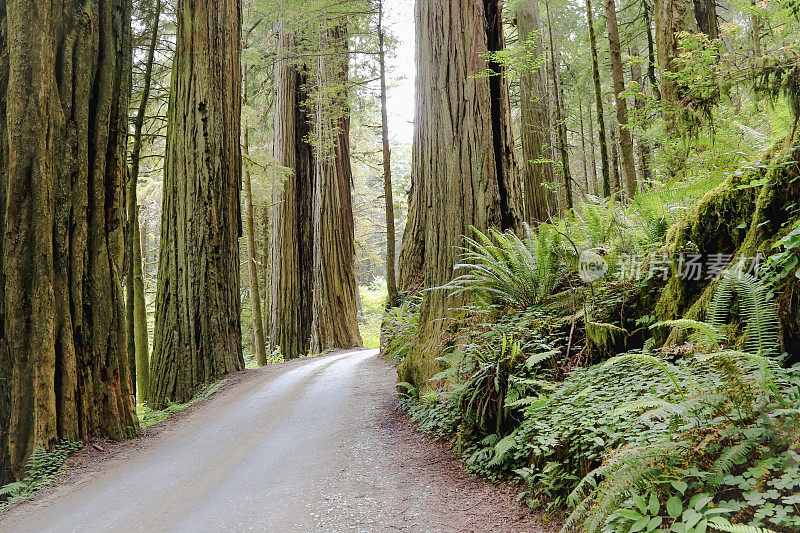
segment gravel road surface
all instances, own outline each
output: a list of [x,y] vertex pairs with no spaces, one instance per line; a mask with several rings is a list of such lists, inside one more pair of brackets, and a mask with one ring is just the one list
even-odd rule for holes
[[395,374],[373,350],[358,350],[299,360],[239,373],[216,395],[146,432],[142,438],[126,443],[100,446],[87,452],[58,484],[0,516],[0,532],[136,531],[165,532],[266,531],[286,532],[323,531],[550,531],[528,512],[518,507],[510,487],[490,485],[465,474],[444,445],[422,438],[394,406]]

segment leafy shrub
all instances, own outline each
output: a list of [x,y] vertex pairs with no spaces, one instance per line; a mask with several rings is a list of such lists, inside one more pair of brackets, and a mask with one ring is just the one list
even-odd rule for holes
[[[662,398],[643,399],[633,402],[618,412],[638,415],[638,421],[655,429],[645,441],[633,439],[628,446],[608,456],[602,465],[584,478],[570,496],[572,503],[578,503],[567,524],[582,523],[585,531],[614,528],[638,514],[636,525],[649,524],[659,516],[672,531],[700,531],[721,521],[711,518],[735,513],[735,522],[750,521],[751,526],[765,526],[763,518],[770,518],[772,526],[792,528],[800,506],[793,503],[797,498],[800,476],[795,482],[790,465],[800,456],[791,449],[797,446],[799,411],[791,408],[779,387],[786,374],[770,359],[740,352],[725,351],[711,354],[699,354],[688,364],[673,364],[648,356],[623,356],[608,362],[606,368],[637,361],[649,364],[670,380],[672,391]],[[665,508],[667,515],[642,512],[636,508],[639,495],[673,505]],[[750,493],[745,502],[731,505],[731,498],[740,500],[743,489],[764,488],[767,481],[781,488]],[[779,475],[772,476],[770,472],[782,467]],[[766,497],[776,501],[765,507]],[[697,503],[702,497],[704,514]],[[740,474],[753,471],[749,479]]]

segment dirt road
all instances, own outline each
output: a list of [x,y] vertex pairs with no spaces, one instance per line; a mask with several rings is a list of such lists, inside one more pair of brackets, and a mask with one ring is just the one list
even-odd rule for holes
[[389,371],[375,351],[361,350],[290,362],[240,374],[231,385],[142,438],[113,448],[75,468],[65,481],[0,517],[0,531],[29,532],[104,531],[192,532],[241,531],[542,531],[529,514],[514,505],[512,495],[498,494],[497,489],[466,475],[442,446],[420,438],[393,406],[394,371]]

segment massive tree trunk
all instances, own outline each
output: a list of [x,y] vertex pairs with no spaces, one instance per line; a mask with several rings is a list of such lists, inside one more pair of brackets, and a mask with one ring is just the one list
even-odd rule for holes
[[602,96],[601,81],[599,66],[596,35],[591,0],[586,0],[587,19],[589,28],[590,45],[592,62],[592,69],[599,136],[601,167],[603,180],[602,185],[603,196],[608,198],[611,194],[611,179],[604,113]]
[[625,193],[628,198],[634,198],[638,188],[632,136],[629,126],[627,101],[623,95],[625,87],[620,40],[615,0],[605,0],[606,16],[606,22],[609,44],[609,50],[617,123],[619,127],[621,155],[625,181]]
[[362,345],[358,324],[358,289],[355,277],[355,242],[352,200],[352,174],[350,156],[350,124],[347,81],[348,77],[349,43],[347,31],[344,26],[336,26],[321,31],[320,42],[321,55],[318,68],[315,135],[317,146],[313,208],[314,242],[312,350],[317,353],[332,349],[358,347]]
[[546,62],[543,57],[545,53],[542,42],[539,4],[538,0],[527,0],[520,3],[517,12],[517,16],[520,45],[527,60],[532,62],[522,72],[520,81],[522,158],[521,171],[524,190],[525,221],[547,221],[551,214],[555,214],[557,206],[552,190],[555,181],[551,145],[550,109],[548,95]]
[[[464,235],[471,235],[470,225],[484,231],[490,226],[502,229],[516,229],[518,222],[519,200],[508,116],[508,94],[506,85],[499,76],[489,79],[477,75],[487,68],[484,58],[489,50],[502,45],[502,27],[498,0],[486,0],[484,4],[457,0],[418,0],[416,10],[417,52],[417,92],[412,174],[414,181],[410,217],[404,240],[402,280],[413,280],[424,276],[424,287],[439,287],[451,280]],[[401,379],[424,387],[427,379],[438,370],[434,354],[451,308],[464,302],[462,298],[449,298],[444,290],[434,290],[424,293],[421,311],[421,323],[411,350],[399,369]]]
[[284,22],[280,22],[277,34],[277,57],[275,71],[274,150],[276,162],[285,169],[285,179],[274,191],[272,221],[271,284],[269,293],[270,307],[270,350],[278,348],[288,360],[309,352],[312,320],[313,264],[313,251],[312,214],[314,161],[311,145],[307,142],[311,119],[305,110],[307,76],[300,73],[291,57],[297,46],[295,34]]
[[241,233],[240,199],[241,169],[240,125],[241,105],[240,33],[241,19],[239,0],[179,0],[177,11],[178,30],[170,96],[162,217],[162,232],[156,304],[156,323],[150,396],[152,408],[161,408],[168,400],[180,402],[188,401],[201,385],[244,367],[241,344],[238,237]]
[[129,372],[122,286],[125,215],[124,202],[126,146],[131,54],[130,5],[126,0],[66,1],[56,4],[26,0],[0,0],[0,199],[0,230],[3,234],[0,267],[0,431],[0,478],[23,477],[25,459],[38,446],[49,448],[61,439],[84,440],[95,434],[120,439],[138,432],[133,386]]
[[126,296],[126,314],[128,326],[128,348],[131,371],[137,386],[137,396],[140,401],[145,401],[148,396],[150,374],[149,369],[149,347],[142,266],[142,254],[139,223],[139,210],[137,193],[143,130],[151,85],[155,52],[158,41],[158,29],[161,10],[161,0],[156,0],[151,23],[151,36],[145,64],[142,92],[134,123],[133,143],[130,156],[130,165],[127,188],[128,193],[127,202],[128,223],[126,248],[128,253]]
[[394,307],[398,302],[398,291],[395,267],[396,259],[396,235],[391,167],[391,154],[389,138],[387,95],[385,54],[385,36],[383,28],[383,2],[379,0],[378,4],[379,12],[378,24],[379,42],[379,58],[381,93],[382,143],[383,157],[385,214],[386,218],[386,235],[387,239],[386,252],[386,274],[389,305]]

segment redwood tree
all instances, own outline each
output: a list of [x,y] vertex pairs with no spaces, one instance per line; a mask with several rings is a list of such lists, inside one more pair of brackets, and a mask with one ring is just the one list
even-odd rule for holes
[[[463,2],[459,0],[418,0],[416,11],[417,67],[417,90],[412,173],[413,181],[410,211],[401,258],[401,286],[420,281],[428,288],[440,287],[451,280],[464,235],[471,235],[471,225],[483,231],[491,226],[501,229],[514,229],[518,226],[519,194],[508,115],[508,90],[502,77],[477,76],[487,68],[485,58],[488,52],[503,47],[501,5],[498,0]],[[458,298],[449,298],[443,289],[424,292],[420,326],[411,350],[399,370],[401,379],[422,387],[437,370],[433,347],[437,344],[450,308],[463,302]]]
[[295,33],[284,20],[278,24],[276,47],[274,131],[274,154],[277,164],[283,168],[285,175],[274,193],[271,235],[271,284],[268,292],[270,305],[270,336],[271,350],[279,346],[285,358],[295,358],[309,352],[312,320],[313,260],[312,208],[314,159],[312,149],[308,141],[311,118],[306,110],[308,75],[300,70],[292,59],[298,44]]
[[26,0],[0,0],[0,230],[3,234],[0,255],[0,479],[23,476],[25,459],[38,445],[48,449],[62,439],[85,440],[94,434],[120,439],[138,432],[133,386],[127,362],[127,342],[122,289],[125,213],[123,204],[126,169],[125,164],[131,52],[130,3],[126,0],[65,0],[55,3]]
[[240,39],[241,16],[239,0],[179,0],[177,8],[177,38],[170,97],[162,215],[162,229],[150,398],[153,408],[162,407],[168,400],[179,402],[188,401],[201,385],[244,367],[241,342],[238,238],[241,234],[240,204],[241,162],[240,131],[241,100]]
[[355,277],[355,243],[352,189],[353,179],[350,158],[350,123],[347,88],[349,51],[348,32],[342,23],[320,31],[320,56],[317,72],[315,139],[317,152],[315,170],[313,216],[314,235],[313,266],[313,311],[311,348],[315,353],[338,348],[360,347],[363,343],[358,329],[357,307],[358,289]]
[[521,139],[523,160],[521,164],[522,182],[524,186],[524,197],[525,219],[530,222],[537,221],[547,221],[551,214],[556,214],[557,203],[552,191],[555,180],[552,157],[549,95],[547,83],[547,69],[542,41],[539,0],[526,0],[518,5],[517,18],[520,43],[528,63],[522,72],[520,82],[521,106]]

